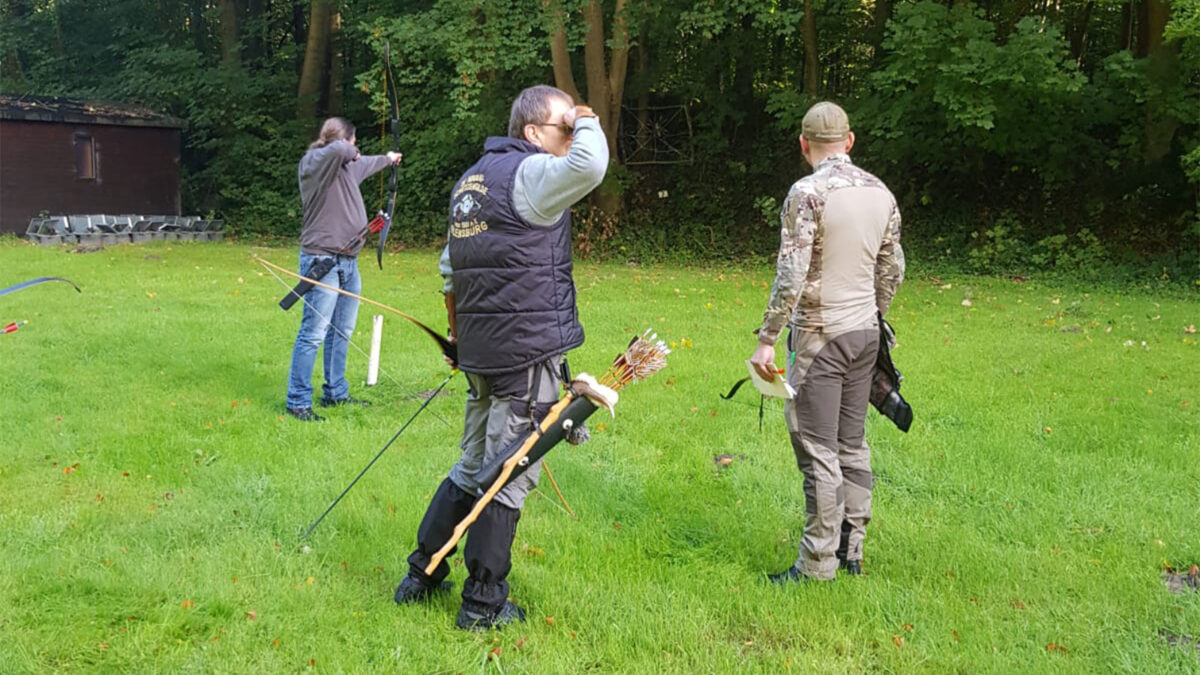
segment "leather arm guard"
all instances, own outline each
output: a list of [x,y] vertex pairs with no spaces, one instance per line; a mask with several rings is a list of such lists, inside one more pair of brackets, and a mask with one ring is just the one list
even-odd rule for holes
[[[278,304],[285,311],[289,309],[309,291],[314,287],[310,281],[300,281]],[[336,263],[334,257],[317,259],[302,276],[319,280],[331,271]]]

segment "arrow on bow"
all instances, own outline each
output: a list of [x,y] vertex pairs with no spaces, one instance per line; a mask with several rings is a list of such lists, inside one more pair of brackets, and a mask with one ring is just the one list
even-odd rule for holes
[[[385,42],[383,51],[385,78],[385,87],[388,99],[389,111],[389,124],[391,132],[393,150],[398,152],[399,144],[399,107],[396,93],[396,89],[390,61],[390,43]],[[390,167],[389,184],[389,195],[386,207],[379,212],[378,217],[383,219],[383,226],[379,233],[379,240],[377,246],[377,264],[382,271],[382,257],[387,236],[393,219],[398,185],[398,167],[394,164]]]
[[457,364],[457,346],[414,317],[408,314],[384,304],[334,286],[304,276],[270,262],[255,254],[251,254],[252,259],[268,268],[288,275],[313,286],[323,288],[374,306],[402,317],[422,330],[437,343],[444,356],[453,362]]

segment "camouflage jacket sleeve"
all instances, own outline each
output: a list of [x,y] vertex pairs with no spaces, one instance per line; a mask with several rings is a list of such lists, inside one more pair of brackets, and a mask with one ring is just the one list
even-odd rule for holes
[[886,316],[893,299],[904,277],[905,267],[905,260],[900,241],[901,219],[898,207],[894,202],[889,219],[876,260],[875,281],[875,292],[877,308],[882,315]]
[[817,214],[823,206],[823,200],[797,183],[789,192],[781,212],[781,242],[777,262],[777,271],[759,332],[759,343],[775,345],[784,327],[789,323],[794,309],[802,294],[809,271],[813,250],[813,244],[817,229]]

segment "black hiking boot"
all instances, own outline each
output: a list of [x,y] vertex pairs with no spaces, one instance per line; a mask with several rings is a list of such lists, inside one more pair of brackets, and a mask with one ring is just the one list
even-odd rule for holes
[[395,602],[399,604],[407,604],[421,602],[428,599],[433,593],[448,591],[453,587],[449,581],[444,581],[436,586],[429,586],[410,574],[404,578],[395,591]]
[[768,578],[771,583],[780,586],[786,586],[795,583],[804,584],[821,581],[805,574],[795,566],[791,567],[778,573],[768,575]]
[[525,611],[517,605],[506,600],[504,605],[497,611],[479,612],[468,609],[466,605],[460,608],[456,623],[457,628],[465,630],[478,631],[484,631],[494,628],[499,630],[510,623],[525,622],[526,618]]
[[286,410],[287,414],[300,421],[307,422],[323,422],[324,418],[316,414],[311,407],[309,408],[287,408]]
[[845,571],[849,575],[862,575],[863,573],[861,560],[846,560],[840,562],[839,567]]

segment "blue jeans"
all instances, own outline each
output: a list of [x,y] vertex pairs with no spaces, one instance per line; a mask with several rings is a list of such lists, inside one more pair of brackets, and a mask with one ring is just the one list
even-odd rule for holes
[[[359,300],[319,287],[313,287],[304,297],[302,322],[294,345],[288,381],[287,407],[297,409],[311,408],[313,403],[312,373],[318,349],[324,342],[324,373],[323,398],[337,400],[349,397],[349,386],[345,376],[349,341],[355,326],[359,304]],[[361,281],[356,258],[344,256],[319,256],[300,253],[300,274],[306,274],[314,261],[324,257],[333,257],[337,260],[334,268],[318,281],[357,294],[361,293]]]

